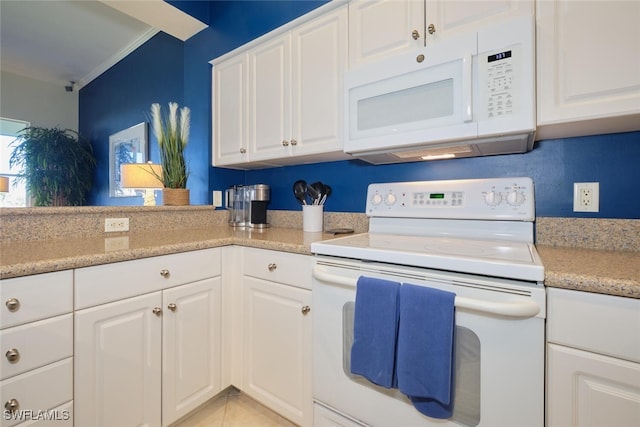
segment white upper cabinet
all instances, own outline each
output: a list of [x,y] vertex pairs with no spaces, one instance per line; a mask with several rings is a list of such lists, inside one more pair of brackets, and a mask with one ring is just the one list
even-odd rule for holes
[[276,31],[247,46],[246,50],[219,61],[213,61],[213,80],[214,166],[227,166],[241,168],[253,168],[309,162],[335,160],[346,157],[342,151],[343,105],[343,75],[347,65],[347,5],[338,8],[296,25],[295,20],[288,32]]
[[526,14],[533,14],[533,1],[512,0],[492,1],[450,1],[440,0],[436,1],[414,0],[354,0],[349,5],[349,66],[354,67],[381,59],[412,49],[428,46],[453,35],[474,31],[481,27],[493,24],[515,16]]
[[537,77],[538,139],[618,132],[640,129],[640,7],[640,1],[584,1],[556,0],[537,2]]
[[239,163],[247,161],[247,111],[248,107],[247,98],[247,56],[245,52],[234,57],[215,65],[213,72],[213,134],[214,138],[213,155],[213,164],[232,163]]
[[350,68],[366,63],[385,58],[391,55],[424,46],[424,32],[425,26],[424,9],[424,0],[354,0],[349,5],[349,64]]

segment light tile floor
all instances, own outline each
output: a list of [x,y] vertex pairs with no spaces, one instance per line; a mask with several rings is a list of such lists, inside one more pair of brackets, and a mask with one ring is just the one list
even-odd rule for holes
[[231,387],[210,402],[199,409],[192,415],[177,423],[172,427],[296,427],[293,423],[275,413],[236,389]]

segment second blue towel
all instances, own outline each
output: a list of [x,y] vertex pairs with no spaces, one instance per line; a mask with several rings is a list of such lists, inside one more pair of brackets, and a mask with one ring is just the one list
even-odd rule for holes
[[455,321],[454,312],[455,294],[437,289],[403,283],[400,292],[400,322],[398,331],[396,364],[398,388],[409,397],[417,410],[430,417],[442,419],[451,417],[453,410],[453,349]]

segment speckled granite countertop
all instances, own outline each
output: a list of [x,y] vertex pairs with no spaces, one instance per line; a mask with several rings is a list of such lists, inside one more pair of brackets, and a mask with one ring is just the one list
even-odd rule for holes
[[333,238],[333,234],[323,233],[308,233],[299,229],[281,228],[270,228],[263,230],[236,230],[225,225],[198,229],[183,229],[172,231],[127,233],[122,235],[105,237],[101,236],[4,243],[0,247],[1,260],[0,267],[0,275],[2,279],[129,260],[235,244],[266,249],[305,254],[310,254],[310,244],[315,241]]
[[[183,207],[105,207],[0,209],[0,279],[201,249],[235,244],[305,254],[310,254],[310,244],[314,241],[332,238],[330,233],[302,233],[302,215],[300,211],[269,211],[269,222],[273,226],[265,231],[235,230],[226,224],[228,216],[226,211],[213,211],[207,206]],[[627,297],[640,299],[640,220],[621,220],[574,218],[541,218],[536,218],[536,246],[545,267],[545,286],[555,287]],[[347,227],[354,228],[356,233],[368,231],[368,218],[363,214],[325,212],[325,229]],[[112,236],[101,234],[105,217],[129,217],[131,226],[130,232]]]
[[537,244],[536,247],[545,268],[545,285],[549,287],[555,287],[590,292],[640,299],[640,252],[610,251],[568,247],[556,247]]

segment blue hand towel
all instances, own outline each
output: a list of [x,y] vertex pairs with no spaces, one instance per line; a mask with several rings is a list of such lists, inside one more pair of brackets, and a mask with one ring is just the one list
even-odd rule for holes
[[398,388],[409,397],[418,411],[430,417],[441,419],[450,418],[453,412],[453,351],[455,320],[454,315],[455,294],[431,288],[403,283],[400,292],[400,321],[397,340],[397,357],[396,364]]
[[362,276],[358,279],[356,294],[354,320],[354,339],[351,351],[351,361],[350,368],[352,373],[363,376],[373,383],[388,388],[395,386],[395,355],[398,320],[398,302],[400,283]]

